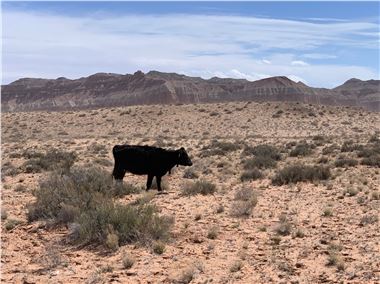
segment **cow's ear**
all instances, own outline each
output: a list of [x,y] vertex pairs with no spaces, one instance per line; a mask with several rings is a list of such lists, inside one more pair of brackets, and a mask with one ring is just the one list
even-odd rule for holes
[[185,148],[183,147],[180,148],[181,151],[185,151]]

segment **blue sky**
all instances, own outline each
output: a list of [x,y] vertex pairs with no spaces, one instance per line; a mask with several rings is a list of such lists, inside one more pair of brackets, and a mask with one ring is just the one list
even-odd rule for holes
[[2,83],[8,83],[22,77],[56,78],[61,76],[77,78],[99,72],[130,73],[140,70],[145,72],[156,70],[209,78],[215,76],[255,80],[272,76],[287,76],[296,81],[302,81],[311,86],[322,87],[334,87],[353,77],[365,80],[379,78],[379,2],[95,2],[27,2],[10,1],[2,3],[3,39],[2,60]]

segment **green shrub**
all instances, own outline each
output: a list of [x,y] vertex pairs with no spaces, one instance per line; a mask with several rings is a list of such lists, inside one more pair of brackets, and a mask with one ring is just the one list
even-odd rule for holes
[[286,166],[275,175],[272,179],[272,184],[276,185],[280,185],[305,181],[311,181],[326,180],[330,178],[331,174],[329,167],[319,166],[311,166],[299,164],[294,165]]
[[255,168],[252,168],[254,169],[244,171],[241,175],[240,177],[241,181],[245,181],[256,180],[262,178],[263,175],[259,169]]
[[204,180],[200,180],[193,183],[187,183],[182,189],[182,194],[186,196],[194,195],[199,194],[206,195],[215,193],[217,189],[215,184],[212,183]]
[[100,168],[88,167],[90,168],[74,168],[64,174],[53,172],[44,180],[40,182],[39,188],[35,191],[36,201],[29,206],[28,215],[29,221],[40,219],[51,219],[57,224],[62,223],[66,224],[72,223],[76,224],[72,235],[72,241],[83,244],[98,243],[106,245],[109,249],[116,249],[119,245],[137,241],[145,244],[155,240],[164,240],[168,238],[173,219],[165,216],[159,216],[156,207],[148,204],[128,205],[118,204],[113,198],[120,195],[120,190],[115,190],[111,175]]
[[38,173],[47,170],[51,171],[52,170],[68,171],[74,163],[76,159],[76,154],[73,152],[69,152],[63,151],[56,149],[51,149],[44,153],[32,152],[28,152],[24,155],[27,157],[31,157],[23,165],[23,167],[27,173]]

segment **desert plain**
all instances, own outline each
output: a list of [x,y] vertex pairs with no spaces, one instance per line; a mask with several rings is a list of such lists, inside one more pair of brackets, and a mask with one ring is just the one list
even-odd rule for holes
[[[380,203],[379,146],[380,122],[378,113],[350,107],[336,107],[295,103],[279,103],[232,102],[228,103],[136,106],[55,112],[18,112],[1,114],[2,183],[1,230],[1,282],[6,283],[346,283],[380,283],[380,240],[379,217]],[[128,205],[139,199],[156,206],[158,215],[169,216],[173,221],[167,233],[169,237],[156,249],[153,243],[128,242],[112,247],[99,243],[80,244],[67,241],[71,224],[52,224],[51,220],[28,218],[30,207],[36,200],[36,193],[44,180],[51,174],[50,170],[34,170],[28,163],[31,152],[45,153],[51,149],[75,153],[76,157],[73,167],[98,167],[111,176],[113,165],[112,146],[123,144],[154,145],[168,149],[185,148],[194,163],[191,167],[176,167],[172,173],[164,177],[165,194],[158,194],[154,188],[147,194],[144,189],[147,177],[127,174],[123,182],[141,189],[136,193],[115,197],[115,202]],[[296,182],[276,183],[276,177],[281,170],[292,165],[328,167],[329,176]],[[254,148],[260,145],[269,145],[278,151],[277,156],[271,163],[257,164]],[[184,194],[185,189],[200,180],[215,188],[208,194]]]

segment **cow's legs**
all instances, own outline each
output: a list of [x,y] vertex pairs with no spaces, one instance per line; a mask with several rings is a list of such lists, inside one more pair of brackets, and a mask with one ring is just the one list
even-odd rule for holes
[[146,191],[148,191],[151,187],[153,179],[154,176],[152,175],[148,175],[147,182],[147,186]]
[[156,176],[156,180],[158,191],[162,191],[161,186],[161,176]]

